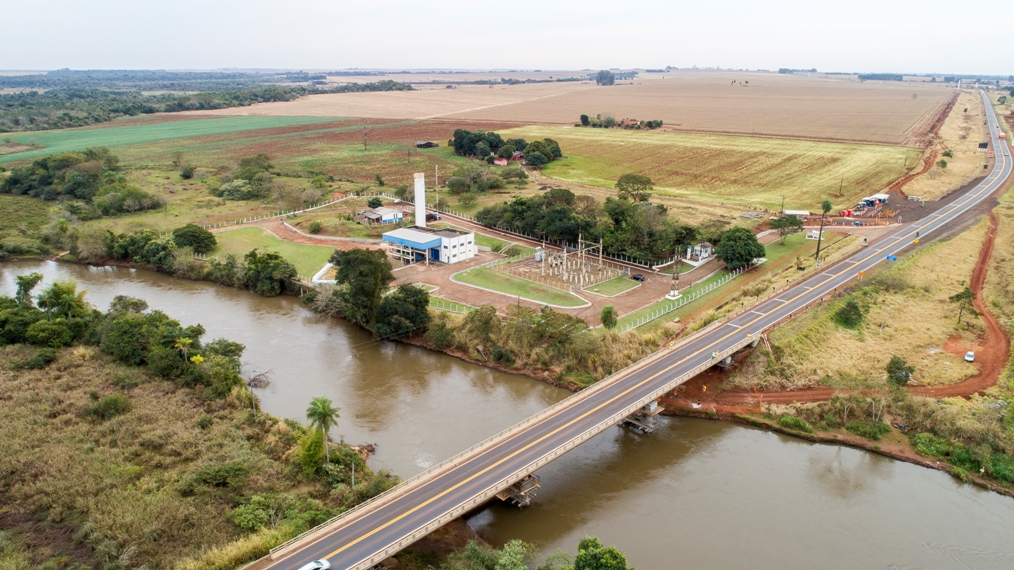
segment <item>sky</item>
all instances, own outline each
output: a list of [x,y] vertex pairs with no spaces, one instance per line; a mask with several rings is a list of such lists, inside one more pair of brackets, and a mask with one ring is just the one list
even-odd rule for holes
[[0,62],[1,70],[90,69],[211,69],[234,68],[312,69],[378,68],[383,69],[527,69],[562,70],[611,68],[714,67],[748,69],[815,68],[821,71],[986,74],[1014,74],[1014,60],[1008,56],[1010,33],[997,6],[933,0],[741,1],[544,0],[540,2],[485,2],[450,0],[329,0],[175,0],[171,2],[143,2],[132,0],[2,0],[3,28]]

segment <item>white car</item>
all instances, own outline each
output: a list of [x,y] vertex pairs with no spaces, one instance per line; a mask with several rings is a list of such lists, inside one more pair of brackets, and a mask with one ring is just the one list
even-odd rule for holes
[[323,559],[321,560],[315,560],[308,563],[299,568],[299,570],[329,570],[331,567],[330,561]]
[[975,355],[973,351],[968,351],[964,357],[965,362],[973,362],[975,358]]

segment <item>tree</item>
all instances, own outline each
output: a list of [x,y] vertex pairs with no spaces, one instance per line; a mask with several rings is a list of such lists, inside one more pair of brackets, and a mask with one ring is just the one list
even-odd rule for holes
[[243,284],[252,291],[263,296],[276,296],[285,291],[296,291],[295,281],[298,276],[296,268],[279,254],[274,252],[259,253],[256,248],[244,256],[245,267],[242,277]]
[[579,542],[577,553],[574,560],[573,570],[628,570],[625,556],[615,547],[604,547],[596,537],[586,537]]
[[855,299],[848,299],[835,313],[834,318],[841,326],[852,329],[858,328],[862,322],[865,315],[863,309]]
[[429,294],[420,287],[406,284],[399,287],[397,291],[384,297],[377,309],[375,317],[374,333],[377,338],[388,340],[405,336],[422,333],[431,320],[428,308],[429,304]]
[[497,153],[498,158],[505,158],[510,159],[516,151],[516,149],[513,145],[509,144],[504,144]]
[[586,127],[590,125],[590,120],[588,115],[587,114],[583,114],[581,115],[580,116],[580,123],[581,125]]
[[818,237],[818,243],[815,258],[816,266],[819,267],[820,263],[820,254],[825,218],[826,215],[832,210],[833,206],[832,202],[828,199],[824,199],[821,203],[822,212],[820,230]]
[[600,314],[600,320],[604,328],[610,331],[614,329],[618,321],[618,314],[613,305],[607,305],[602,310]]
[[195,253],[206,254],[213,250],[217,246],[217,241],[214,235],[209,231],[201,227],[194,224],[187,224],[173,230],[173,240],[177,247],[191,247]]
[[370,208],[377,208],[381,207],[383,203],[381,197],[373,197],[368,200],[367,205]]
[[333,427],[337,426],[340,409],[332,404],[331,400],[323,396],[319,396],[312,399],[306,413],[306,417],[312,426],[320,431],[324,440],[325,459],[329,459],[327,440],[328,440],[328,433]]
[[525,153],[525,159],[526,163],[537,168],[540,168],[549,162],[548,158],[541,152],[535,151],[536,152]]
[[89,306],[85,299],[86,291],[76,292],[76,281],[56,281],[48,288],[43,290],[37,297],[37,304],[39,308],[44,310],[50,320],[57,318],[65,318],[69,321],[76,317],[81,317],[88,313]]
[[32,273],[27,275],[17,276],[17,290],[15,299],[20,306],[24,308],[31,307],[32,305],[31,292],[38,283],[42,281],[43,277],[40,273]]
[[359,125],[358,127],[362,137],[363,141],[364,151],[368,150],[368,139],[370,134],[374,128],[372,122],[368,119],[364,118],[359,121]]
[[781,237],[782,244],[784,245],[786,236],[791,233],[794,233],[800,231],[803,225],[801,220],[794,215],[784,215],[769,223],[769,228],[776,229]]
[[725,262],[729,269],[737,269],[748,265],[756,258],[761,258],[765,256],[765,248],[758,241],[755,235],[748,229],[741,227],[734,227],[723,233],[719,244],[715,250],[716,257]]
[[613,85],[615,81],[615,75],[610,71],[606,70],[602,70],[597,73],[595,78],[598,85]]
[[352,322],[369,327],[374,321],[374,316],[383,299],[383,294],[394,279],[392,266],[383,250],[356,249],[336,250],[329,261],[337,267],[336,281],[339,287],[336,292],[343,315]]
[[886,370],[889,382],[897,386],[905,386],[911,380],[912,374],[915,370],[914,366],[908,365],[907,361],[900,357],[894,354],[886,366]]
[[615,186],[618,191],[617,196],[621,199],[628,199],[635,202],[647,202],[651,197],[651,193],[653,189],[653,182],[650,177],[633,173],[629,173],[621,176],[617,181]]
[[959,307],[959,314],[957,324],[960,325],[963,314],[967,309],[973,316],[978,316],[979,314],[974,308],[974,304],[973,303],[976,298],[976,293],[966,286],[964,290],[950,297],[949,300],[952,303],[957,303]]

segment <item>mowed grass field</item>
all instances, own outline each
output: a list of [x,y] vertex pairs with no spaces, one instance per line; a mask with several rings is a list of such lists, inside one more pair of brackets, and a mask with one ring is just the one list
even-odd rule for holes
[[244,227],[237,229],[219,232],[215,234],[218,245],[211,255],[221,257],[231,253],[241,260],[250,251],[256,248],[263,252],[275,252],[280,254],[295,266],[300,275],[311,277],[319,271],[327,262],[334,251],[333,247],[299,244],[290,242],[279,239],[261,227]]
[[[611,189],[619,177],[631,172],[650,176],[655,183],[657,193],[686,198],[731,204],[749,208],[779,209],[783,195],[786,208],[815,210],[822,199],[828,196],[838,206],[852,205],[860,198],[879,191],[919,162],[920,151],[903,147],[817,142],[781,139],[571,127],[529,126],[501,132],[503,137],[520,137],[530,140],[548,137],[559,142],[566,156],[543,168],[544,176]],[[843,196],[837,196],[841,185]]]
[[112,148],[176,139],[227,134],[250,131],[326,123],[333,123],[335,119],[316,117],[219,117],[187,120],[174,120],[163,122],[145,122],[138,124],[111,123],[97,127],[14,134],[7,137],[16,142],[40,145],[45,148],[0,156],[0,162],[9,162],[69,151],[101,146]]
[[517,277],[497,272],[485,267],[478,267],[452,275],[455,281],[503,293],[512,296],[517,296],[537,302],[564,307],[579,307],[587,305],[586,301],[572,294]]

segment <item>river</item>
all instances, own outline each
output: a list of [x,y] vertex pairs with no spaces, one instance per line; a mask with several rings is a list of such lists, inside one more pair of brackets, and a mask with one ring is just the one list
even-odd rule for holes
[[[1014,500],[961,483],[943,473],[848,448],[811,443],[756,429],[714,421],[668,418],[654,435],[644,436],[623,428],[612,428],[539,472],[543,486],[535,504],[524,510],[495,504],[469,517],[469,525],[496,544],[516,537],[538,544],[546,555],[558,548],[572,552],[579,539],[590,534],[625,551],[631,564],[642,570],[661,568],[1013,568],[1014,548],[1009,532],[1014,526]],[[49,262],[0,264],[0,290],[12,295],[15,275],[39,271],[48,283],[56,279],[76,279],[91,303],[104,309],[118,293],[138,297],[186,324],[202,323],[209,339],[223,337],[246,344],[244,375],[266,372],[271,384],[256,391],[266,412],[302,420],[310,398],[324,394],[342,408],[339,426],[331,433],[351,443],[377,443],[377,453],[370,464],[409,477],[570,394],[563,390],[523,377],[500,373],[415,347],[373,340],[368,334],[344,322],[319,318],[290,297],[267,298],[207,283],[176,280],[160,274],[122,268],[94,268]]]

